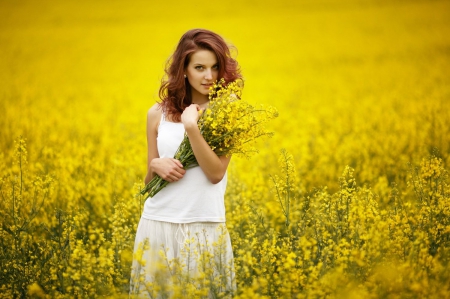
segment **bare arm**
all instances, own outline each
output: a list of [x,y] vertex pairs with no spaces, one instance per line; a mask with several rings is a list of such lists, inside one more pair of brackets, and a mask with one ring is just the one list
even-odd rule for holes
[[182,165],[178,160],[171,158],[160,158],[157,147],[157,130],[161,117],[161,111],[157,104],[156,104],[150,108],[147,114],[147,135],[148,153],[147,174],[145,178],[145,185],[157,174],[165,180],[171,182],[177,181],[182,178],[185,172]]
[[225,174],[231,157],[223,156],[217,156],[215,152],[211,149],[201,134],[197,124],[199,114],[198,116],[199,105],[193,104],[186,108],[182,115],[182,121],[189,139],[195,156],[200,166],[210,182],[215,184],[221,181]]

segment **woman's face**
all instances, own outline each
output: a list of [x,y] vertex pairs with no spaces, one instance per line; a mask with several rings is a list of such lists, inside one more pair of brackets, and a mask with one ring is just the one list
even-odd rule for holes
[[191,86],[191,96],[194,103],[197,99],[204,99],[205,95],[207,97],[210,91],[210,88],[213,84],[218,78],[219,68],[218,62],[216,56],[213,52],[208,50],[200,49],[195,52],[191,55],[189,63],[185,70],[185,73],[188,81]]

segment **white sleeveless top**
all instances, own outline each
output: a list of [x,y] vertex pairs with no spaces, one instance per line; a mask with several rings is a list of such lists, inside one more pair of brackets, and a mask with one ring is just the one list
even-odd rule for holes
[[[176,182],[170,183],[153,197],[148,197],[145,203],[142,217],[146,219],[176,223],[207,222],[225,222],[225,215],[224,198],[227,182],[227,172],[224,177],[218,184],[212,184],[207,178],[201,168],[198,166],[187,170],[183,178]],[[157,144],[158,152],[160,158],[168,157],[172,158],[184,138],[185,129],[182,123],[177,123],[166,121],[163,113],[158,129]]]

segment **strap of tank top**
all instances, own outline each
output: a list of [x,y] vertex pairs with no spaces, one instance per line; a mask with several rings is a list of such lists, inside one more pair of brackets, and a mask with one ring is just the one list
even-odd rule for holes
[[161,117],[161,121],[166,121],[165,114],[164,110],[162,110]]

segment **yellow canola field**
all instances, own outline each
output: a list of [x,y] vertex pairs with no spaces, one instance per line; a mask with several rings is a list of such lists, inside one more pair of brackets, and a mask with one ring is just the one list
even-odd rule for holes
[[450,1],[393,0],[239,1],[197,3],[186,1],[41,1],[0,1],[0,195],[0,298],[127,298],[134,236],[144,200],[137,195],[146,171],[145,121],[148,108],[155,102],[165,62],[183,33],[194,27],[208,28],[222,35],[233,45],[245,79],[244,99],[276,107],[280,117],[268,124],[275,137],[258,142],[259,153],[249,160],[232,158],[226,200],[227,226],[231,236],[235,260],[237,290],[234,295],[222,291],[221,281],[205,270],[209,283],[174,276],[175,283],[167,294],[163,285],[149,285],[149,292],[178,298],[225,297],[246,298],[450,298],[450,191],[448,174],[450,147]]

